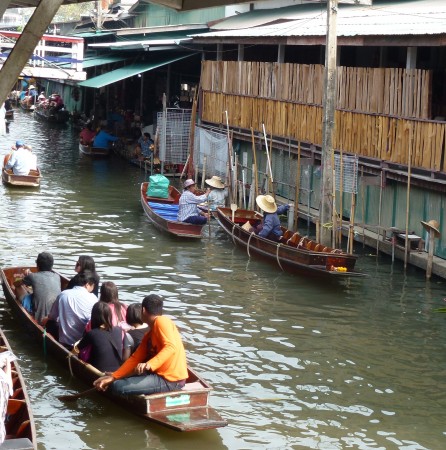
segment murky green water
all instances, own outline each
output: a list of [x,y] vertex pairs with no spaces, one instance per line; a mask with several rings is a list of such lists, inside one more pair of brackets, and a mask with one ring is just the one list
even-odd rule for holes
[[210,403],[230,422],[227,428],[183,435],[147,423],[96,395],[65,405],[56,398],[68,390],[81,391],[88,387],[70,377],[67,371],[49,357],[45,361],[41,347],[29,341],[5,304],[0,305],[0,323],[21,361],[21,367],[28,382],[41,449],[195,449],[345,449],[443,449],[446,444],[446,400],[443,387],[446,371],[446,316],[432,312],[444,304],[445,283],[437,278],[427,284],[422,272],[410,269],[405,276],[401,264],[391,265],[389,258],[370,256],[371,250],[366,249],[357,266],[371,277],[330,286],[321,281],[284,275],[269,265],[248,259],[213,223],[210,238],[197,243],[173,240],[157,231],[146,220],[139,202],[139,185],[145,178],[144,173],[121,159],[91,161],[78,155],[76,136],[70,128],[50,127],[18,111],[7,138],[0,141],[0,154],[5,154],[18,137],[34,146],[44,177],[40,190],[13,190],[0,185],[0,262],[2,266],[32,264],[38,252],[48,250],[55,256],[55,269],[71,277],[75,262],[80,253],[94,256],[102,279],[117,283],[122,301],[138,302],[152,290],[166,297],[166,312],[175,318],[186,343],[189,361],[215,388]]

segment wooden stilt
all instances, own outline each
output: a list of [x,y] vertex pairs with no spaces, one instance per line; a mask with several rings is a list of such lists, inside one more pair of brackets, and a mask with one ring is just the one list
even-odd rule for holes
[[408,238],[409,228],[410,201],[411,174],[411,169],[412,147],[412,126],[409,126],[408,130],[409,134],[409,144],[408,167],[407,187],[406,206],[406,216],[405,239],[405,246],[404,265],[404,269],[407,268],[409,248],[409,242]]
[[298,147],[297,169],[295,192],[295,199],[294,220],[294,229],[297,230],[298,216],[299,197],[300,191],[301,166],[301,144],[299,140]]

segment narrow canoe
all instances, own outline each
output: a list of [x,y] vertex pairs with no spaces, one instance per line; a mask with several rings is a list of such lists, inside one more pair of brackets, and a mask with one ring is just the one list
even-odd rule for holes
[[3,166],[2,171],[2,180],[5,185],[13,186],[18,187],[39,187],[42,176],[39,168],[36,170],[31,170],[28,175],[15,175],[11,169],[6,169]]
[[79,149],[82,154],[93,157],[106,157],[110,156],[110,150],[109,148],[105,148],[93,147],[90,145],[85,145],[80,142],[79,143]]
[[34,109],[35,116],[44,120],[51,123],[56,123],[63,124],[69,120],[70,116],[70,112],[64,109],[56,110],[52,107],[46,108],[38,104],[37,104]]
[[146,193],[149,183],[145,182],[141,184],[141,203],[146,215],[150,221],[156,228],[177,237],[186,238],[202,238],[202,230],[204,225],[197,225],[176,221],[178,210],[179,199],[181,195],[179,191],[174,186],[169,186],[169,194],[168,198],[162,198],[148,197]]
[[[37,449],[36,431],[29,398],[24,380],[17,360],[11,363],[11,368],[13,389],[13,393],[8,400],[7,413],[7,421],[5,421],[6,435],[5,441],[0,447],[3,448],[29,450]],[[13,353],[4,333],[0,328],[0,353],[10,351]]]
[[[226,426],[227,422],[209,405],[209,398],[212,387],[191,369],[188,368],[189,376],[183,389],[179,391],[148,395],[117,396],[107,391],[97,395],[105,395],[129,411],[149,421],[154,422],[176,431],[196,431]],[[70,373],[91,386],[94,380],[103,374],[91,365],[81,360],[57,341],[37,323],[16,298],[12,288],[16,274],[24,273],[28,268],[33,272],[37,271],[37,267],[10,267],[0,271],[1,281],[6,300],[16,316],[23,321],[26,327],[37,343],[45,344],[47,352],[60,362]],[[68,279],[61,276],[61,281],[63,289],[68,283]]]
[[332,249],[289,230],[282,228],[283,236],[280,242],[276,242],[266,239],[248,231],[242,226],[249,222],[251,226],[262,217],[259,213],[249,210],[236,210],[234,216],[234,221],[232,221],[232,212],[230,208],[221,208],[217,209],[217,218],[220,225],[232,239],[234,243],[247,251],[248,256],[254,256],[270,262],[278,266],[282,271],[297,274],[315,275],[336,278],[365,276],[363,274],[354,270],[357,256],[346,253],[339,249]]

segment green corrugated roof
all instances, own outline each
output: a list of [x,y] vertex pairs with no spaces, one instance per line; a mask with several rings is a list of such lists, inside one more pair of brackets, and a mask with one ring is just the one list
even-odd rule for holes
[[106,57],[100,57],[84,59],[83,64],[83,68],[85,69],[102,65],[117,62],[126,60],[126,58],[124,57],[113,56],[110,56]]
[[76,34],[73,35],[73,37],[87,38],[92,37],[100,37],[108,35],[112,35],[116,33],[113,31],[94,31],[92,32],[84,32]]
[[183,59],[193,55],[189,54],[173,58],[155,58],[149,62],[136,63],[112,71],[87,80],[77,84],[80,86],[96,88],[100,88],[116,82],[150,70],[158,68]]

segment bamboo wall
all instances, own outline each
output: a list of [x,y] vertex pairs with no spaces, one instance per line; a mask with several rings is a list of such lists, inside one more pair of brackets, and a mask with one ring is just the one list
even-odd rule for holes
[[[427,70],[413,69],[385,68],[339,67],[337,79],[337,109],[410,118],[431,119],[431,98],[432,72]],[[222,61],[202,61],[201,84],[202,90],[228,94],[259,97],[322,106],[324,65],[304,65],[285,63]]]
[[[337,110],[335,120],[336,125],[334,147],[355,154],[402,164],[408,164],[410,147],[412,166],[438,171],[446,172],[446,157],[444,159],[446,123],[407,119]],[[214,123],[225,123],[224,111],[228,111],[229,124],[234,127],[262,131],[262,122],[269,134],[286,137],[320,146],[322,142],[322,107],[269,99],[204,91],[202,105],[202,120]]]

